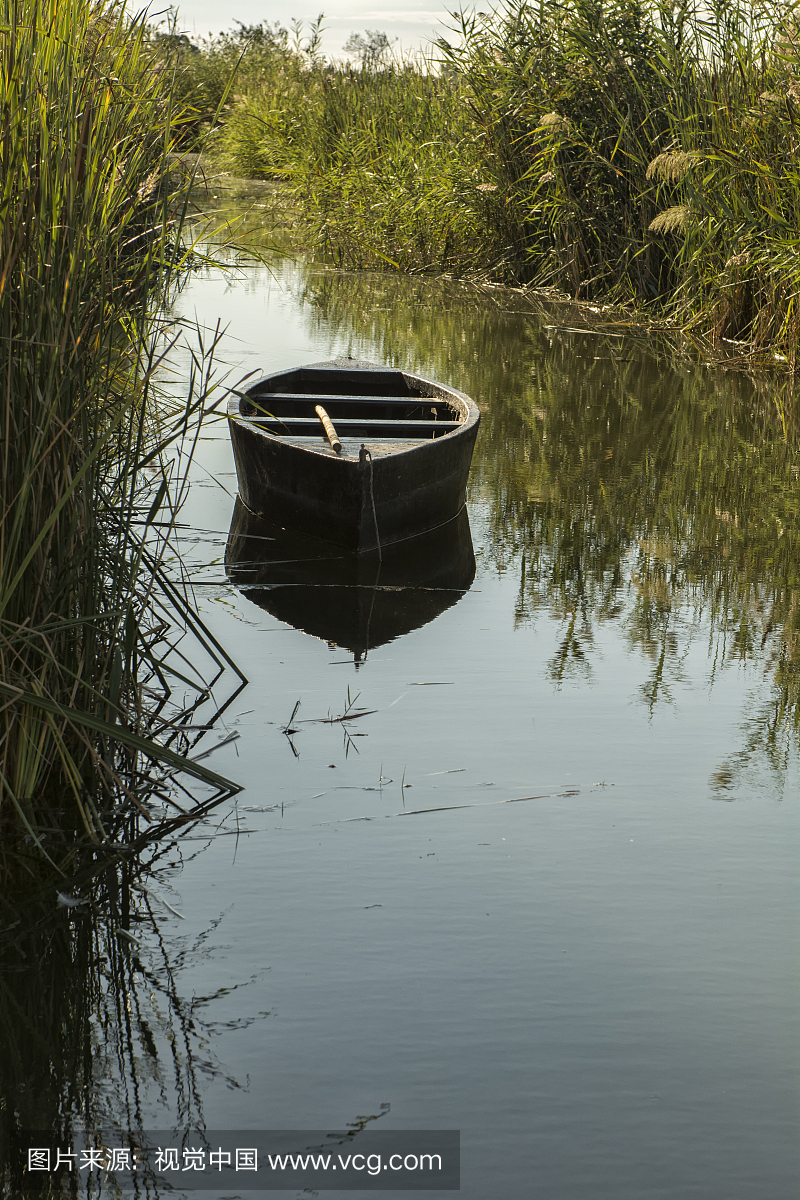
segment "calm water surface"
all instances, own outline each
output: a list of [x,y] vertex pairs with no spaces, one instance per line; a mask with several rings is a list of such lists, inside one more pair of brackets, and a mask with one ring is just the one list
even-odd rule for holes
[[[349,275],[279,259],[272,266],[204,272],[186,286],[175,309],[206,326],[228,325],[221,353],[235,379],[347,353],[433,375],[473,395],[484,413],[470,485],[469,518],[477,572],[471,586],[433,595],[422,586],[379,596],[404,632],[356,654],[341,628],[346,591],[307,585],[254,589],[224,556],[237,486],[225,423],[206,425],[183,518],[182,551],[206,623],[250,679],[201,748],[236,733],[209,762],[246,789],[162,864],[162,893],[186,920],[161,911],[159,936],[142,924],[144,970],[168,971],[194,1024],[182,1043],[155,993],[140,995],[153,1052],[141,1056],[134,1110],[147,1126],[204,1120],[208,1128],[342,1128],[368,1116],[391,1128],[460,1128],[464,1198],[567,1200],[790,1200],[800,1190],[800,964],[798,960],[798,725],[800,606],[797,443],[780,387],[671,357],[647,338],[582,332],[586,318],[562,308],[539,312],[511,293],[474,291],[448,282]],[[105,1059],[96,1084],[117,1105],[121,1077]],[[370,712],[348,724],[322,722],[351,704]]]

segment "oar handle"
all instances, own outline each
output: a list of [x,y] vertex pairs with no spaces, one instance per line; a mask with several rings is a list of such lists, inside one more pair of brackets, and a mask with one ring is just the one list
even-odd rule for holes
[[321,405],[316,405],[315,411],[322,424],[332,449],[337,455],[341,453],[342,445],[334,426],[329,416],[325,410]]

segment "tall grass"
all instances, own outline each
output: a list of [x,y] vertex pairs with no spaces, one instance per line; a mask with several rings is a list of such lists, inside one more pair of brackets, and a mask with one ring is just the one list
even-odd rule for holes
[[[146,677],[157,671],[159,628],[150,615],[157,559],[148,556],[144,537],[169,489],[160,473],[164,444],[204,402],[195,394],[175,420],[156,419],[151,398],[150,311],[174,261],[182,199],[171,178],[171,156],[179,126],[169,72],[151,45],[143,18],[132,20],[114,5],[80,0],[2,0],[0,7],[0,491],[0,815],[10,817],[47,853],[38,832],[53,811],[66,809],[77,834],[95,843],[106,840],[118,821],[120,801],[141,805],[150,764],[162,760],[179,767],[182,759],[150,736],[156,731]],[[189,763],[187,769],[210,781],[223,782]]]
[[495,163],[497,191],[515,211],[517,277],[526,282],[553,285],[583,300],[656,301],[682,322],[716,335],[751,340],[756,348],[777,347],[793,359],[797,332],[792,294],[800,279],[792,263],[800,214],[800,192],[797,187],[794,81],[797,59],[795,7],[769,3],[760,6],[720,0],[708,5],[674,5],[651,0],[577,0],[566,9],[554,2],[534,5],[514,0],[488,20],[462,19],[458,40],[440,42],[441,53],[457,72],[473,103],[487,156]]
[[[239,174],[284,176],[305,212],[304,230],[348,265],[488,273],[500,280],[558,290],[581,300],[654,304],[681,323],[783,354],[793,365],[798,331],[797,231],[800,226],[800,176],[797,170],[800,49],[796,6],[769,1],[756,7],[741,0],[715,0],[707,5],[648,0],[506,0],[491,13],[461,14],[454,28],[439,39],[436,58],[361,70],[329,65],[264,36],[246,53],[238,88],[217,144],[222,163]],[[198,90],[219,47],[208,46],[185,67],[187,96]],[[244,27],[237,45],[248,47]]]

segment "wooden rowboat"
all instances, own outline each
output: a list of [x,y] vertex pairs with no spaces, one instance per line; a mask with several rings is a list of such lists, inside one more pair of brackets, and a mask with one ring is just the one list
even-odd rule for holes
[[410,373],[348,358],[299,367],[265,377],[229,402],[228,417],[241,498],[248,509],[275,524],[364,553],[411,538],[448,522],[464,508],[467,481],[480,415],[474,402],[461,392]]

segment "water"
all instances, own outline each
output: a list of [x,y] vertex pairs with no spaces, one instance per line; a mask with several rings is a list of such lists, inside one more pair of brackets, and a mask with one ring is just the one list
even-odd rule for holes
[[[250,679],[199,749],[235,734],[208,762],[245,786],[238,800],[165,852],[153,885],[184,918],[158,907],[157,930],[142,922],[138,1010],[153,1044],[130,1068],[99,1052],[96,1089],[109,1107],[153,1128],[203,1120],[209,1129],[340,1128],[374,1117],[379,1128],[461,1129],[464,1198],[790,1200],[800,1186],[798,946],[798,451],[786,394],[774,380],[756,384],[620,329],[585,333],[587,315],[446,282],[345,274],[281,259],[231,275],[209,269],[188,283],[175,308],[206,326],[229,325],[222,351],[232,379],[347,353],[433,375],[471,394],[484,411],[468,503],[476,572],[434,605],[419,592],[400,597],[397,637],[352,652],[324,588],[283,591],[247,593],[230,583],[224,557],[237,486],[225,423],[207,424],[193,471],[181,549],[205,622]],[[135,1102],[120,1089],[137,1073]],[[323,719],[368,710],[348,723]]]

